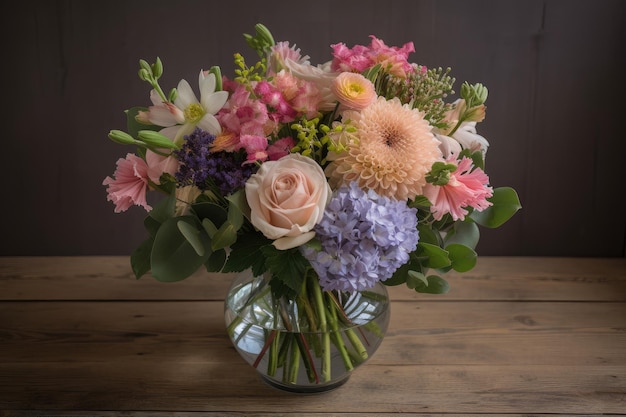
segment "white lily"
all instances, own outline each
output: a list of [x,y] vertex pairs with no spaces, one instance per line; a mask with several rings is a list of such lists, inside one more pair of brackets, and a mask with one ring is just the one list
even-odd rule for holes
[[177,89],[177,97],[173,103],[160,103],[150,107],[147,119],[153,124],[165,127],[159,132],[174,140],[176,144],[181,144],[184,136],[190,134],[197,127],[217,136],[221,133],[221,126],[214,115],[223,107],[228,98],[228,91],[215,91],[216,83],[215,75],[206,71],[200,71],[199,78],[200,100],[196,96],[188,82],[184,79],[179,82]]

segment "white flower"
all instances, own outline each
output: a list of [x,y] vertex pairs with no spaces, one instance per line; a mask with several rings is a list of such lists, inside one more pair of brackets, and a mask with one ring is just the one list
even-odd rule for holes
[[224,91],[215,91],[216,82],[214,74],[204,71],[200,71],[199,78],[200,102],[197,98],[188,82],[184,79],[179,82],[177,89],[177,97],[173,103],[156,103],[155,93],[151,93],[151,98],[155,106],[151,106],[148,113],[141,116],[148,119],[150,123],[165,127],[160,132],[178,144],[182,142],[183,136],[190,134],[197,127],[217,136],[221,133],[221,126],[214,115],[223,107],[228,98],[228,93]]

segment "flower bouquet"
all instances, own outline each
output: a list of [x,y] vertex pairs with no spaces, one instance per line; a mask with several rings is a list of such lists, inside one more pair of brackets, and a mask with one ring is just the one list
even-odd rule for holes
[[[479,226],[499,227],[521,207],[514,189],[491,187],[484,167],[488,144],[475,127],[485,118],[486,86],[464,82],[456,99],[450,69],[428,68],[407,60],[415,45],[389,46],[373,35],[370,44],[349,47],[342,43],[331,45],[331,59],[315,66],[293,44],[275,41],[267,27],[257,24],[254,35],[243,34],[248,45],[259,55],[252,65],[239,53],[234,54],[234,76],[223,76],[218,65],[198,73],[199,98],[185,79],[166,94],[159,82],[164,67],[158,57],[152,64],[140,59],[139,79],[150,83],[150,106],[127,109],[127,131],[111,130],[111,140],[134,148],[118,161],[114,175],[103,180],[117,213],[138,204],[148,212],[144,223],[149,236],[131,255],[132,269],[137,278],[149,273],[158,281],[182,281],[202,267],[211,272],[238,273],[225,303],[227,331],[238,351],[271,383],[280,387],[333,387],[345,381],[351,370],[368,359],[383,338],[388,322],[388,299],[385,285],[403,285],[416,292],[445,293],[449,285],[441,276],[451,270],[466,272],[476,264]],[[152,208],[147,201],[148,191],[161,195]]]

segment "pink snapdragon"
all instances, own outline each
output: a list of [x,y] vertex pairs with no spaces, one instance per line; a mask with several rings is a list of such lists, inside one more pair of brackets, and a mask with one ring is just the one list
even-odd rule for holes
[[103,181],[103,185],[107,185],[108,201],[112,201],[115,205],[114,211],[117,213],[125,211],[133,205],[142,206],[148,213],[152,208],[147,204],[146,195],[148,184],[148,166],[143,159],[132,153],[128,153],[125,159],[122,158],[118,159],[116,169],[114,173],[114,178],[108,177]]
[[411,72],[415,69],[408,61],[408,55],[415,51],[413,42],[406,43],[401,47],[392,47],[388,46],[381,40],[372,35],[370,36],[372,40],[369,47],[357,45],[350,49],[344,43],[340,43],[331,45],[334,58],[330,67],[335,71],[356,72],[361,72],[377,64],[381,64],[384,69],[392,74],[402,78],[406,78],[406,74]]
[[441,220],[446,213],[450,213],[454,221],[459,220],[464,220],[468,212],[465,208],[469,206],[479,211],[481,211],[493,204],[486,199],[493,195],[493,189],[488,185],[489,179],[487,175],[481,168],[473,168],[471,159],[464,157],[459,161],[455,160],[453,156],[446,161],[457,165],[456,171],[450,173],[450,177],[447,184],[439,186],[428,183],[423,189],[423,194],[432,203],[431,212],[436,220]]

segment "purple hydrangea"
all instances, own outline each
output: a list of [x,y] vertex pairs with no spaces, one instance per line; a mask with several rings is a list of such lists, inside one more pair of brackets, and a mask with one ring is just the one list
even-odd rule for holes
[[343,186],[335,192],[324,212],[323,218],[315,227],[316,236],[321,243],[321,251],[304,244],[302,251],[319,276],[321,287],[326,290],[360,291],[371,287],[377,282],[390,278],[398,267],[408,262],[410,253],[416,249],[419,237],[417,229],[417,209],[407,207],[406,201],[398,201],[379,195],[373,191],[365,192],[354,182],[347,186]]
[[178,171],[175,176],[178,182],[184,184],[193,184],[203,191],[210,188],[212,183],[217,186],[222,195],[227,195],[243,187],[248,179],[258,169],[255,164],[243,164],[247,158],[239,152],[221,152],[211,153],[209,150],[216,136],[196,127],[193,133],[185,137],[185,141],[180,150],[176,151],[176,155],[181,163]]

